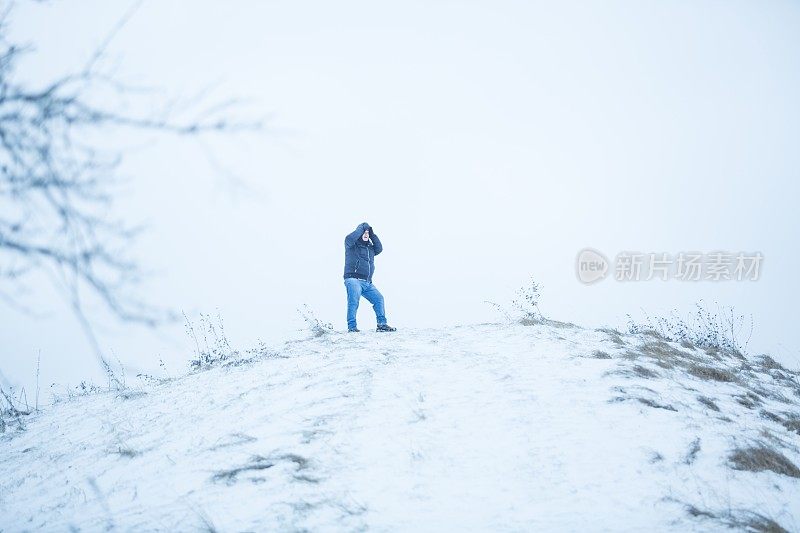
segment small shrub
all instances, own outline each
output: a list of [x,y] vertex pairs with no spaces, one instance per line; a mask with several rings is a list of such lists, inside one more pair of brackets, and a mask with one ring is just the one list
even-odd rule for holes
[[680,316],[674,311],[667,317],[651,317],[645,313],[645,321],[637,322],[628,314],[628,332],[634,334],[648,333],[673,342],[678,342],[685,347],[695,347],[706,350],[717,351],[740,358],[743,358],[753,330],[753,320],[751,315],[749,322],[749,332],[747,332],[747,322],[744,315],[737,315],[733,307],[721,307],[716,311],[708,310],[701,301],[696,304],[696,309],[685,318]]
[[[537,325],[546,321],[539,308],[541,286],[532,277],[527,284],[516,291],[515,296],[511,301],[508,307],[489,301],[484,301],[503,315],[506,320],[510,323],[519,323],[523,325]],[[564,327],[574,326],[574,325],[552,321],[552,325]]]
[[124,367],[117,357],[117,359],[120,369],[119,375],[116,373],[109,362],[103,357],[101,361],[107,380],[107,390],[121,392],[127,389],[126,377],[125,376]]
[[526,325],[536,324],[542,321],[544,318],[539,308],[539,302],[541,298],[541,285],[536,282],[532,277],[527,284],[516,291],[516,296],[511,302],[511,306],[520,316],[519,321]]
[[50,386],[53,399],[53,403],[60,403],[65,397],[70,400],[81,397],[97,394],[114,392],[118,398],[125,399],[130,399],[142,396],[147,393],[141,390],[132,390],[127,384],[124,366],[117,357],[117,362],[120,370],[116,371],[109,361],[103,356],[101,363],[103,370],[106,375],[106,381],[104,385],[98,385],[91,381],[83,380],[77,385],[73,387],[67,385],[63,394],[58,393],[54,390],[55,382]]
[[4,433],[8,425],[5,419],[7,418],[16,422],[19,430],[25,430],[26,427],[23,421],[22,417],[31,414],[30,409],[23,409],[14,399],[14,394],[13,387],[8,393],[0,386],[0,433]]
[[71,399],[78,396],[82,396],[106,391],[92,382],[83,380],[71,390],[68,390],[68,397]]
[[211,316],[200,312],[200,321],[197,330],[184,312],[186,334],[194,341],[195,347],[194,357],[190,362],[190,366],[194,369],[200,369],[237,362],[240,355],[239,351],[232,348],[225,333],[223,321],[218,311],[216,325]]
[[327,335],[334,332],[333,324],[329,323],[323,322],[317,318],[311,309],[307,304],[304,304],[302,309],[297,310],[305,322],[309,331],[316,337]]
[[[567,329],[578,328],[577,324],[559,321],[547,318],[542,314],[539,308],[539,303],[541,296],[541,286],[532,277],[527,284],[516,291],[515,296],[511,301],[508,307],[489,301],[484,301],[493,307],[502,314],[509,323],[515,323],[527,326],[543,325],[561,329]],[[564,337],[559,336],[555,337],[560,340],[564,340]]]

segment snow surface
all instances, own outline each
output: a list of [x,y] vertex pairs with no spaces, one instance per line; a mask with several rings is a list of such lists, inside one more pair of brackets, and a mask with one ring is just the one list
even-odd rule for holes
[[[729,530],[722,520],[687,513],[690,507],[721,517],[749,511],[771,518],[788,530],[800,532],[800,480],[777,473],[733,470],[728,457],[736,445],[769,441],[799,465],[798,435],[759,415],[760,411],[797,412],[797,399],[765,372],[758,386],[776,394],[753,409],[739,403],[743,385],[706,380],[632,356],[647,340],[646,336],[631,336],[556,324],[530,326],[485,324],[444,329],[329,334],[286,344],[252,362],[198,372],[164,382],[66,400],[26,418],[24,432],[11,421],[0,439],[0,531],[53,530],[265,531],[270,530],[483,531],[692,531]],[[713,399],[719,412],[696,400],[700,395]],[[705,357],[702,351],[672,346]]]

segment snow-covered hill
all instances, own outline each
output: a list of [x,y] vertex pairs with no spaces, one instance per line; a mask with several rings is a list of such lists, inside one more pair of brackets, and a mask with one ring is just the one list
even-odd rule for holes
[[486,324],[444,329],[352,334],[334,333],[291,343],[244,364],[210,369],[160,383],[76,398],[23,418],[24,431],[10,418],[0,440],[0,529],[176,531],[358,530],[401,531],[699,531],[738,529],[800,531],[800,384],[796,375],[765,359],[747,361],[666,342],[651,335],[624,335],[551,322],[531,326]]

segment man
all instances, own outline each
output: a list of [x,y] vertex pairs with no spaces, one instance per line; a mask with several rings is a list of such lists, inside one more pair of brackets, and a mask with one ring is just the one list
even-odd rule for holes
[[382,252],[383,248],[381,242],[369,224],[365,222],[359,225],[356,230],[345,237],[345,255],[344,282],[347,292],[347,315],[348,331],[357,333],[356,315],[361,295],[372,304],[376,315],[378,332],[385,332],[396,331],[396,328],[389,326],[386,321],[383,296],[372,283],[372,276],[374,272],[374,257]]

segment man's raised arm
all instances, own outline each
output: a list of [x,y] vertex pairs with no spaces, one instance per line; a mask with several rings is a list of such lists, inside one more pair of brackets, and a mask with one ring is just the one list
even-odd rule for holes
[[370,226],[370,237],[373,243],[374,247],[374,254],[377,255],[381,253],[383,249],[382,243],[373,230]]
[[345,246],[349,248],[355,245],[358,240],[369,227],[368,223],[364,222],[364,223],[359,224],[355,231],[349,234],[345,238]]

